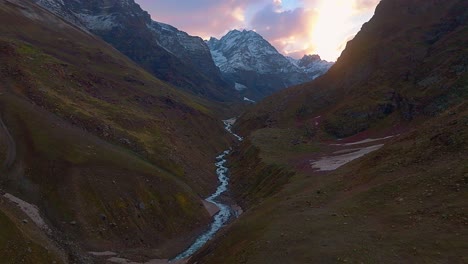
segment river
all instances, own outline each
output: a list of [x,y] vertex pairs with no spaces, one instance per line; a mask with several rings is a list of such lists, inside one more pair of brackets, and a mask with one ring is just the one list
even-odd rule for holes
[[[225,165],[227,162],[226,157],[231,153],[231,149],[225,151],[216,157],[216,173],[218,177],[219,184],[215,192],[205,200],[219,207],[219,212],[214,216],[213,221],[207,231],[198,237],[190,247],[173,259],[175,261],[188,258],[205,245],[208,241],[212,239],[215,235],[229,220],[233,215],[233,211],[229,205],[225,204],[218,200],[219,197],[228,190],[229,182],[229,169]],[[232,131],[232,127],[236,120],[234,117],[233,119],[224,120],[225,129],[240,141],[244,139]]]

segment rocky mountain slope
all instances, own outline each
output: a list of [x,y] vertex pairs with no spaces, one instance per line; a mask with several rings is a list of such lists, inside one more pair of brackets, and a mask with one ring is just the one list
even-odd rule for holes
[[318,56],[305,56],[302,60],[298,61],[289,59],[280,54],[272,45],[256,32],[244,30],[243,31],[233,30],[219,40],[212,38],[207,42],[216,64],[220,69],[226,79],[234,83],[237,89],[244,96],[257,100],[262,98],[284,88],[312,80],[323,74],[331,67],[332,63],[322,61]]
[[80,27],[97,35],[159,78],[181,88],[203,97],[220,101],[231,101],[236,99],[234,91],[222,78],[219,69],[215,66],[207,46],[201,38],[191,36],[171,26],[153,21],[148,13],[144,11],[132,0],[114,0],[110,1],[98,0],[87,1],[65,0],[34,0],[39,4]]
[[310,76],[311,76],[312,80],[313,80],[319,77],[324,74],[330,69],[333,64],[332,62],[328,62],[324,60],[323,61],[319,55],[304,55],[300,60],[296,60],[292,58],[288,58],[292,63],[296,65]]
[[468,170],[466,159],[468,147],[468,2],[461,0],[382,0],[378,6],[375,15],[348,45],[336,64],[323,76],[312,82],[282,91],[259,103],[239,119],[235,128],[246,140],[232,152],[231,164],[233,191],[246,212],[241,218],[196,256],[191,263],[452,263],[468,262],[464,247],[468,238],[467,218]]
[[[30,1],[12,0],[0,0],[0,23],[13,26],[0,26],[0,156],[2,161],[0,175],[0,254],[7,263],[94,263],[88,251],[114,251],[124,256],[130,254],[152,258],[169,258],[182,251],[210,220],[210,214],[204,209],[201,198],[215,190],[216,178],[213,157],[228,146],[230,139],[225,133],[222,123],[210,109],[211,104],[160,81],[96,36],[65,21]],[[94,2],[87,1],[91,8]],[[78,4],[85,2],[69,1]]]

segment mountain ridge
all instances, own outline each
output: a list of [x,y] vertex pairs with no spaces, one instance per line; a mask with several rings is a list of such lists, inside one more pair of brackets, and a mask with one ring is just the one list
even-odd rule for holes
[[204,41],[198,37],[194,37],[171,26],[171,34],[160,25],[164,24],[152,20],[149,14],[145,11],[133,0],[114,0],[107,2],[100,0],[85,1],[63,0],[33,0],[37,3],[81,28],[96,34],[160,79],[200,96],[219,101],[234,101],[239,100],[231,87],[223,79],[219,71],[215,65]]
[[[234,83],[247,87],[247,89],[243,89],[243,95],[257,100],[269,95],[274,92],[285,88],[312,80],[323,74],[331,67],[332,63],[321,60],[310,61],[306,67],[299,66],[299,62],[286,57],[278,52],[271,44],[260,35],[254,31],[250,30],[231,30],[219,40],[213,37],[207,42],[216,65],[218,66],[226,79]],[[308,58],[306,55],[303,60]]]

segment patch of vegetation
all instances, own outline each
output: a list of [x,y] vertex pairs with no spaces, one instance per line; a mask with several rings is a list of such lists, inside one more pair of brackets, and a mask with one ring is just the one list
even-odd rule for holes
[[313,153],[319,151],[319,145],[314,142],[311,142],[309,137],[304,133],[297,129],[288,129],[267,128],[256,130],[251,136],[251,143],[260,150],[260,156],[263,161],[269,164],[277,164],[283,166],[289,163],[286,157],[291,158],[307,153]]
[[39,263],[51,263],[54,261],[59,264],[61,262],[47,250],[24,236],[23,234],[11,220],[0,209],[0,257],[1,255],[0,263],[5,264],[28,263],[32,264]]

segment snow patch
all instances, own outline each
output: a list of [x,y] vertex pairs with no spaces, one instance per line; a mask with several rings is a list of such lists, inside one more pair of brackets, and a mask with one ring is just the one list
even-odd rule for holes
[[162,30],[163,30],[174,33],[178,33],[178,32],[177,28],[174,27],[168,24],[163,23],[154,21],[152,22],[160,26]]
[[236,82],[235,85],[235,90],[240,91],[242,91],[248,89],[248,87],[242,84]]
[[36,2],[40,5],[44,6],[48,6],[52,8],[59,9],[64,5],[64,4],[63,0],[39,0]]
[[394,136],[390,136],[381,138],[372,139],[372,138],[362,140],[362,141],[355,142],[342,144],[332,144],[330,145],[337,146],[350,146],[363,144],[368,143],[384,140],[392,138],[397,136],[399,135],[392,135]]
[[299,67],[298,64],[299,62],[300,61],[291,57],[287,56],[286,58],[287,58],[289,62],[298,67]]
[[252,103],[256,103],[256,102],[246,97],[244,97],[244,101],[246,101]]
[[324,157],[317,161],[311,161],[311,166],[319,171],[331,171],[335,170],[344,165],[352,161],[364,156],[381,148],[385,145],[383,144],[379,145],[355,149],[344,150],[336,153],[341,153],[345,152],[345,154],[334,156],[330,156]]
[[81,20],[83,24],[85,24],[89,29],[94,30],[109,30],[115,27],[118,27],[119,25],[116,21],[115,23],[115,18],[111,15],[97,15],[97,16],[80,13],[75,15]]

